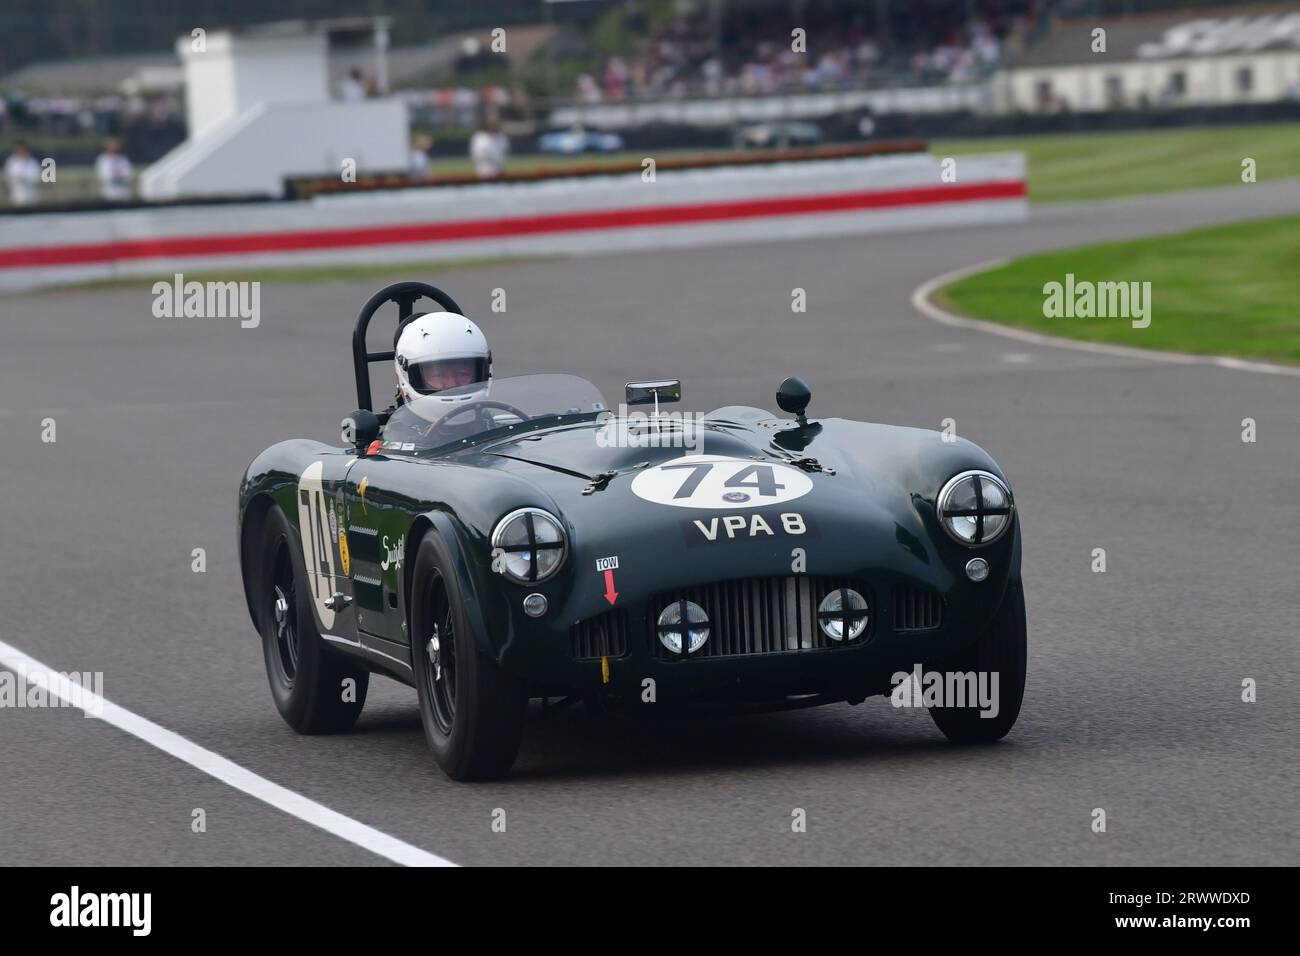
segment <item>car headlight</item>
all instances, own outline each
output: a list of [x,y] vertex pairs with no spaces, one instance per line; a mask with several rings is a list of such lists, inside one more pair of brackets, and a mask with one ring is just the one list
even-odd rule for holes
[[[697,651],[707,641],[710,631],[708,615],[701,606],[690,601],[678,600],[664,608],[658,618],[657,627],[659,640],[671,653],[680,654],[685,650],[688,655]],[[683,641],[683,633],[687,637]]]
[[946,532],[959,543],[969,548],[991,544],[1003,535],[1011,524],[1013,505],[1010,491],[1002,480],[987,471],[973,470],[957,474],[945,484],[937,499],[937,510],[940,522]]
[[826,594],[818,606],[817,619],[822,632],[833,641],[854,640],[864,632],[868,624],[869,612],[867,601],[859,592],[848,588],[836,588]]
[[535,508],[523,508],[509,513],[500,520],[493,531],[491,542],[497,567],[510,579],[522,584],[535,584],[552,576],[563,563],[567,548],[564,532],[559,520],[548,512]]

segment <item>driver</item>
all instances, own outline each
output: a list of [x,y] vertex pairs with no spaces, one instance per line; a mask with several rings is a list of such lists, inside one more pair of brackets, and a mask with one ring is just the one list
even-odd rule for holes
[[419,314],[409,319],[400,334],[395,349],[395,362],[399,402],[413,402],[419,395],[429,395],[450,388],[488,381],[491,376],[491,352],[482,331],[465,316],[447,312]]
[[[462,416],[447,416],[458,405],[469,404],[486,398],[491,376],[491,352],[483,332],[465,316],[447,311],[414,315],[401,329],[395,348],[398,405],[407,407],[408,413],[391,420],[385,430],[385,440],[396,442],[415,442],[418,447],[426,447],[474,434],[482,427],[468,411]],[[433,434],[435,422],[447,421]],[[438,395],[453,389],[454,394]],[[482,383],[480,388],[467,387]]]

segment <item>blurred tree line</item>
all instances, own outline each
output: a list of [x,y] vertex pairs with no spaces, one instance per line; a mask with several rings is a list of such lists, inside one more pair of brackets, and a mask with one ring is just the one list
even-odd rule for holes
[[[214,29],[269,21],[379,15],[393,16],[393,43],[403,45],[431,40],[449,31],[540,22],[545,16],[542,0],[325,0],[71,0],[0,0],[0,76],[36,61],[171,50],[175,38],[196,28]],[[601,8],[613,0],[599,0],[593,3],[572,6]]]

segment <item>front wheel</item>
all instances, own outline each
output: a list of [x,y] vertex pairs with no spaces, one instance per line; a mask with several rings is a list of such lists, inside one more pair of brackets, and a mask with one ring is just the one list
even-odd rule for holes
[[419,544],[412,575],[412,655],[421,719],[429,745],[440,768],[453,780],[491,780],[506,775],[515,760],[521,740],[527,702],[522,683],[481,651],[469,625],[451,555],[437,533],[429,533]]
[[932,719],[950,741],[964,744],[993,742],[1005,736],[1016,722],[1022,702],[1025,683],[1027,646],[1024,597],[1021,582],[1013,579],[1009,584],[998,611],[985,632],[974,645],[933,663],[932,667],[941,672],[974,672],[985,680],[984,675],[998,674],[997,713],[987,718],[978,706],[928,708]]
[[360,714],[367,695],[369,673],[328,650],[317,629],[298,537],[281,510],[273,506],[265,518],[260,567],[262,575],[260,620],[265,662],[273,699],[282,717],[295,731],[305,734],[339,733],[350,730]]

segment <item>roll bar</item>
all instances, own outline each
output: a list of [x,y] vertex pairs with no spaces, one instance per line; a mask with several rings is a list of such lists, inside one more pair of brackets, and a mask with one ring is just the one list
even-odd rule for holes
[[[353,337],[353,356],[358,408],[373,411],[368,365],[375,362],[392,361],[395,357],[396,343],[403,327],[414,313],[414,303],[422,298],[432,299],[446,311],[465,315],[464,311],[450,295],[427,283],[416,281],[403,281],[388,285],[371,296],[358,315]],[[367,330],[371,320],[383,305],[391,301],[396,302],[399,308],[398,321],[394,335],[392,351],[367,352]]]

